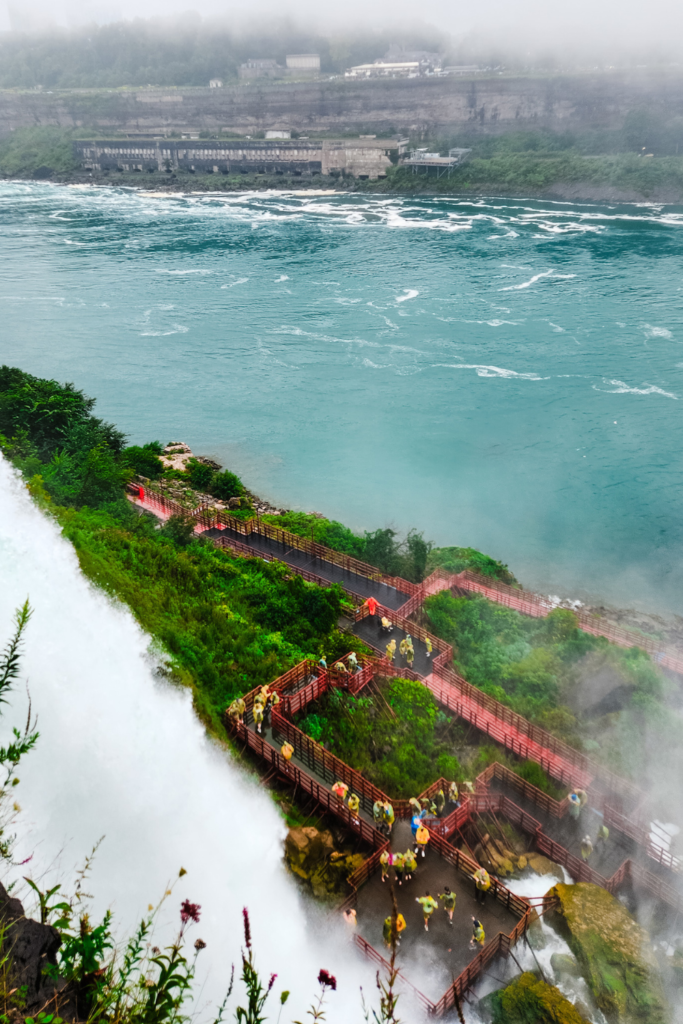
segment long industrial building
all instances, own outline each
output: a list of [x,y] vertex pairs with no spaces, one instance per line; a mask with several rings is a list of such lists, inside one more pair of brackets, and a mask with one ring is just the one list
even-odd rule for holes
[[100,171],[166,171],[183,170],[188,172],[217,173],[254,172],[297,175],[344,173],[360,178],[374,179],[386,176],[387,168],[396,163],[402,146],[397,140],[366,138],[333,140],[276,139],[266,140],[175,140],[162,138],[119,140],[78,140],[74,142],[75,155],[85,169]]

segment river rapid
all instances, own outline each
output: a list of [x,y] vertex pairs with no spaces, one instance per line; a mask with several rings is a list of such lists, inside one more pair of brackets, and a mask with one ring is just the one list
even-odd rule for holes
[[645,205],[615,207],[488,198],[443,199],[290,193],[167,195],[101,187],[73,187],[21,182],[0,184],[0,358],[42,376],[68,379],[98,399],[98,412],[128,432],[132,442],[181,440],[239,472],[251,488],[281,505],[322,511],[358,529],[419,527],[436,544],[473,545],[507,562],[526,585],[562,595],[683,613],[680,423],[683,393],[682,210]]

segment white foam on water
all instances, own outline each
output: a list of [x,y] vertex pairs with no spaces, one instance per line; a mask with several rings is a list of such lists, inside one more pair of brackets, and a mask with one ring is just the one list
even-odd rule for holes
[[194,275],[209,275],[213,274],[213,271],[209,269],[193,268],[195,269],[166,269],[160,268],[155,271],[155,273],[179,276]]
[[401,303],[407,301],[416,297],[420,294],[418,290],[414,289],[404,289],[405,294],[401,296],[396,297],[396,302]]
[[[29,872],[43,888],[59,883],[72,892],[74,872],[97,840],[104,835],[87,888],[94,895],[93,918],[99,918],[111,906],[120,938],[129,933],[183,866],[189,873],[178,883],[162,915],[152,941],[164,946],[177,933],[179,904],[185,898],[202,905],[201,921],[188,936],[190,943],[200,936],[208,945],[200,957],[196,991],[202,991],[197,1020],[212,1020],[229,981],[230,964],[239,964],[242,907],[249,906],[257,961],[265,976],[277,971],[276,998],[284,988],[293,991],[285,1020],[302,1019],[317,988],[316,977],[322,966],[337,976],[338,990],[329,998],[328,1021],[335,1024],[361,1019],[359,983],[375,1003],[374,969],[355,954],[339,919],[302,897],[282,864],[283,823],[266,791],[209,738],[193,712],[190,693],[159,681],[147,637],[124,606],[106,597],[82,576],[73,547],[60,536],[58,527],[33,506],[22,483],[0,455],[0,643],[10,635],[13,611],[28,597],[34,610],[27,632],[21,675],[29,681],[34,713],[39,717],[40,740],[21,765],[18,858],[33,857],[15,872],[18,879]],[[24,722],[27,700],[22,688],[17,687],[0,721],[4,741],[11,724]],[[32,897],[23,882],[17,891],[31,911]]]
[[242,284],[248,282],[249,278],[245,277],[241,277],[234,281],[220,286],[222,290],[228,289]]
[[487,378],[494,377],[501,378],[534,380],[534,381],[551,379],[548,377],[543,377],[535,373],[524,373],[489,365],[473,364],[434,364],[434,366],[439,367],[458,369],[471,369],[475,370],[478,376]]
[[670,340],[673,338],[672,332],[666,328],[655,326],[648,324],[644,324],[643,327],[646,338],[662,338]]
[[678,396],[653,385],[649,385],[639,388],[627,385],[625,382],[617,380],[609,380],[603,378],[603,383],[614,386],[611,388],[601,388],[596,384],[593,385],[593,389],[606,393],[617,394],[634,394],[641,395],[658,394],[678,401]]
[[553,270],[549,270],[532,276],[529,280],[520,284],[516,285],[507,286],[499,289],[500,292],[522,290],[530,287],[538,281],[544,278],[569,279],[576,277],[576,274],[559,274]]
[[289,280],[289,276],[284,274],[282,275],[276,279],[274,283],[280,283]]

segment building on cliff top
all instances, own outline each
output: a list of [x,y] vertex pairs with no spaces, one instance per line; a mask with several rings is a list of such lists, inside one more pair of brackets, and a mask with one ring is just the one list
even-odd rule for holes
[[306,76],[319,75],[321,67],[319,54],[296,54],[286,56],[286,74],[293,76]]
[[238,70],[238,78],[243,79],[268,78],[278,78],[283,76],[285,70],[273,59],[260,59],[250,58],[247,62],[242,64]]

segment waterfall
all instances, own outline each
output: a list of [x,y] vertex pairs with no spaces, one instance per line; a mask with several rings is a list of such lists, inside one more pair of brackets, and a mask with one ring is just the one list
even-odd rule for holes
[[[249,907],[257,962],[265,978],[277,971],[274,1005],[283,989],[293,992],[282,1014],[283,1022],[302,1018],[316,991],[318,971],[323,967],[337,976],[338,990],[329,996],[329,1022],[362,1021],[359,984],[375,1003],[374,970],[354,952],[342,920],[301,895],[282,863],[283,822],[269,794],[218,745],[210,740],[192,710],[190,694],[158,680],[149,640],[125,606],[107,597],[83,577],[74,551],[53,522],[33,505],[21,480],[0,455],[0,644],[10,636],[13,611],[28,597],[34,610],[27,632],[22,669],[39,722],[39,744],[22,762],[17,797],[20,806],[17,855],[33,859],[13,876],[31,875],[43,888],[61,882],[66,893],[73,891],[74,872],[100,837],[104,836],[86,889],[94,895],[94,914],[98,919],[109,906],[114,912],[117,938],[126,937],[183,866],[189,872],[178,881],[162,912],[153,942],[164,946],[176,936],[180,901],[187,898],[202,905],[202,921],[189,933],[190,942],[202,937],[208,946],[200,956],[196,991],[200,1020],[210,1020],[227,987],[232,962],[239,970],[243,906]],[[3,715],[2,732],[25,719],[27,696],[17,686]],[[31,909],[31,898],[23,881],[16,891]]]

